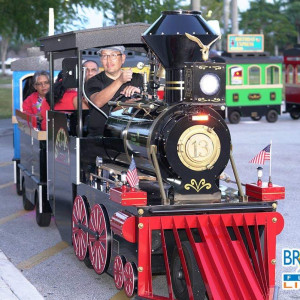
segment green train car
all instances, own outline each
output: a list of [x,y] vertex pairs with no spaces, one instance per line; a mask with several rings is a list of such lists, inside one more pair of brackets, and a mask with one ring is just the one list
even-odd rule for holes
[[259,120],[265,115],[268,122],[276,122],[280,113],[281,115],[282,91],[283,87],[282,80],[282,59],[277,57],[270,57],[266,52],[258,53],[229,53],[225,52],[216,60],[226,62],[226,97],[227,115],[229,122],[235,124],[239,123],[241,117],[250,117],[255,121]]

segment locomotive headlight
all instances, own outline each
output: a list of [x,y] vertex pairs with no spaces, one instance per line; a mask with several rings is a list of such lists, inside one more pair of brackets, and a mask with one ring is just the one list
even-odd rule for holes
[[220,79],[216,74],[212,73],[207,73],[199,80],[200,89],[203,93],[209,96],[215,95],[219,90],[220,88]]

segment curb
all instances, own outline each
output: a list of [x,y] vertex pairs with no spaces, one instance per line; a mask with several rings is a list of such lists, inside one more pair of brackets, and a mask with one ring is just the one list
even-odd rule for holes
[[30,300],[34,299],[37,300],[41,300],[45,298],[40,294],[37,290],[24,276],[9,260],[0,249],[0,298],[3,300],[13,300],[17,299],[24,300]]

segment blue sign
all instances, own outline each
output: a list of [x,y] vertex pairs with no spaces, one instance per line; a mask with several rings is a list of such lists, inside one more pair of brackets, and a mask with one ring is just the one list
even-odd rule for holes
[[286,281],[299,281],[300,283],[300,273],[298,274],[290,274],[284,273],[283,276],[283,280]]
[[227,52],[263,52],[264,50],[264,36],[261,34],[253,35],[255,34],[249,34],[237,35],[229,34],[227,40]]

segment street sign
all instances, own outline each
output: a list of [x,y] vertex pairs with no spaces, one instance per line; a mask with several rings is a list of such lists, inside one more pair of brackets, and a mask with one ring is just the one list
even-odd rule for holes
[[237,35],[229,34],[227,40],[227,52],[263,52],[264,50],[264,35],[262,34],[247,34]]

